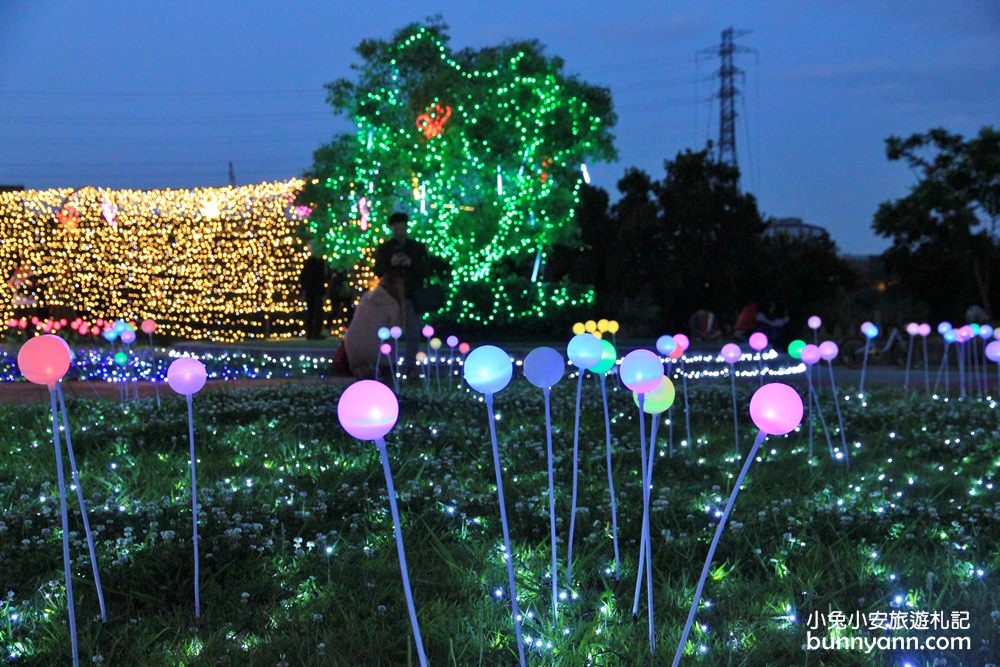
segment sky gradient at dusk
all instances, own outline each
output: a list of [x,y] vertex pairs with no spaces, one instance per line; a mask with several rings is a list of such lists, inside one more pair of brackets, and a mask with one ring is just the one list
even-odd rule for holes
[[0,2],[0,182],[38,188],[86,185],[145,188],[227,184],[227,161],[234,161],[238,184],[300,175],[310,165],[312,150],[351,125],[331,114],[322,84],[351,74],[355,46],[365,37],[389,38],[397,28],[439,12],[450,26],[453,48],[480,47],[512,39],[536,38],[566,62],[566,71],[611,89],[619,120],[615,129],[618,163],[588,165],[595,183],[613,191],[626,166],[637,166],[660,178],[664,161],[686,147],[699,148],[718,135],[718,102],[707,99],[718,85],[709,79],[719,60],[694,54],[717,43],[724,27],[753,30],[738,42],[757,51],[738,59],[747,76],[738,105],[737,147],[746,189],[756,194],[764,215],[793,216],[827,227],[843,252],[876,253],[887,245],[869,230],[878,203],[904,194],[914,178],[905,166],[885,160],[883,139],[940,126],[969,136],[988,123],[1000,126],[1000,2],[818,3],[784,2],[725,3],[399,2],[360,3],[172,2],[32,3]]

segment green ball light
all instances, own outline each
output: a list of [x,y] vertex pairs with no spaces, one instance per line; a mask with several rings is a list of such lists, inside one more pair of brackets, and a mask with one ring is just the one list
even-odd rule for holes
[[795,339],[788,345],[788,354],[793,358],[797,360],[801,360],[801,352],[806,346],[806,342],[800,339]]
[[[664,376],[659,387],[653,391],[645,394],[643,407],[643,411],[648,414],[660,414],[670,408],[674,401],[675,397],[675,391],[673,383],[668,377]],[[634,403],[638,406],[638,394],[632,391]]]
[[126,366],[128,362],[128,355],[123,352],[119,352],[114,355],[114,361],[116,365],[122,366]]
[[617,353],[613,344],[606,340],[601,339],[601,345],[602,349],[601,354],[601,359],[593,366],[587,369],[595,374],[604,374],[611,370],[615,365],[617,360]]

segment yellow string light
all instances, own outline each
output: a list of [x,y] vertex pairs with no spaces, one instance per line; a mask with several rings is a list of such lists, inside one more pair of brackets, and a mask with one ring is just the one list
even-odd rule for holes
[[[292,203],[304,183],[299,179],[235,187],[155,190],[104,190],[93,187],[2,192],[0,201],[0,322],[18,315],[16,302],[27,288],[40,308],[61,316],[82,316],[92,320],[155,320],[164,334],[180,338],[234,341],[249,338],[301,336],[303,304],[298,276],[308,251],[296,233],[303,219]],[[31,274],[24,288],[24,272]]]

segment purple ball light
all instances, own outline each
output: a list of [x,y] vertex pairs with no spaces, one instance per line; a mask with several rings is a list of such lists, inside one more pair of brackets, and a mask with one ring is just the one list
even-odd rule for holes
[[385,436],[394,426],[398,418],[398,401],[391,389],[382,383],[372,380],[361,380],[350,385],[343,393],[338,401],[337,410],[338,419],[343,428],[353,437],[360,440],[376,440]]
[[196,359],[183,357],[173,361],[168,368],[167,375],[167,382],[171,389],[181,395],[190,396],[201,390],[205,385],[207,378],[207,372],[203,363]]
[[753,394],[750,404],[750,414],[754,423],[760,431],[769,435],[784,435],[794,430],[801,422],[803,415],[803,405],[801,397],[792,387],[782,383],[770,383],[761,387]]
[[728,343],[722,347],[720,354],[727,363],[734,364],[739,361],[742,353],[739,345],[732,343]]

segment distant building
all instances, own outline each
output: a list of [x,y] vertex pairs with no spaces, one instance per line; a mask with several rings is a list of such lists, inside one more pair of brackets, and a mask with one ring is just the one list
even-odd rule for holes
[[785,235],[800,239],[811,238],[829,238],[829,232],[823,227],[804,223],[801,218],[793,217],[786,218],[772,219],[768,224],[764,232],[765,236],[772,237],[780,235]]
[[0,184],[0,192],[8,192],[23,191],[25,186],[21,185],[8,185]]

